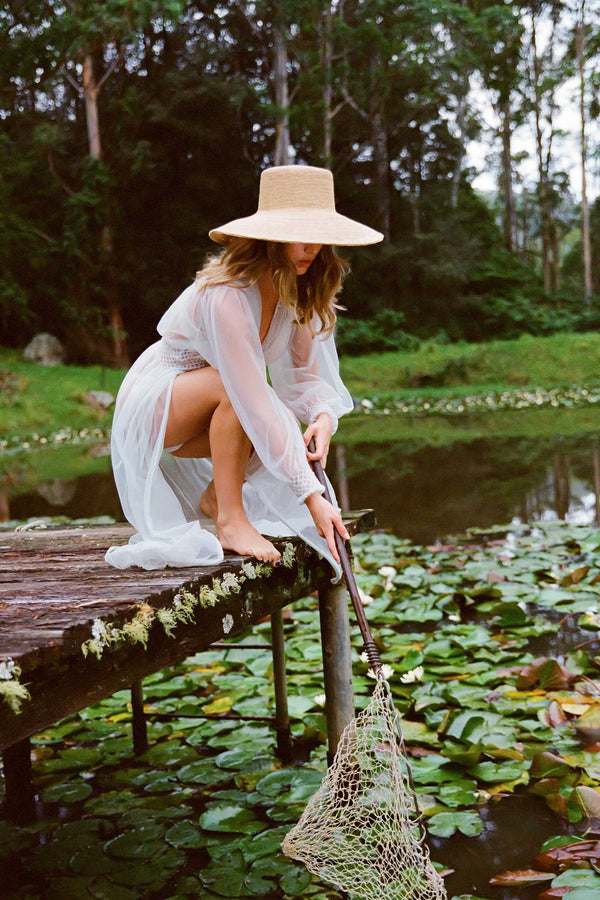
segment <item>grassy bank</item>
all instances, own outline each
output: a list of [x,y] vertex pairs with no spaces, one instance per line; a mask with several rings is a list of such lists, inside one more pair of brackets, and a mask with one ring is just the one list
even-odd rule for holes
[[[424,397],[459,397],[497,390],[514,391],[529,387],[551,388],[576,384],[600,386],[600,332],[535,338],[528,336],[512,341],[495,341],[484,344],[423,344],[419,351],[389,353],[357,357],[343,357],[341,361],[342,376],[353,396],[360,398],[385,397],[405,398]],[[124,372],[100,367],[61,366],[49,368],[23,362],[19,352],[0,348],[0,414],[5,434],[28,435],[35,431],[47,433],[66,426],[77,428],[110,425],[111,412],[95,410],[84,401],[89,390],[107,390],[115,396]],[[488,433],[492,422],[497,422],[505,432],[514,433],[515,422],[523,418],[522,412],[512,414],[500,411],[481,416],[460,416],[460,422],[449,424],[440,416],[430,416],[426,425],[408,416],[392,416],[396,424],[389,426],[399,439],[398,427],[415,437],[415,428],[430,432],[480,429]],[[527,428],[533,432],[543,424],[544,430],[554,426],[559,411],[549,410],[542,423],[542,410],[534,410]],[[586,431],[596,428],[597,411],[593,407],[585,415],[577,416]],[[349,426],[360,430],[371,427],[368,422]]]
[[369,397],[375,393],[399,396],[413,396],[421,391],[459,394],[468,392],[525,387],[550,387],[583,384],[600,384],[600,332],[582,334],[563,334],[546,337],[522,336],[519,340],[489,342],[484,344],[447,344],[424,343],[417,351],[388,353],[356,357],[344,357],[341,362],[342,377],[354,396]]
[[23,361],[19,352],[0,348],[0,416],[5,434],[28,435],[35,431],[45,434],[62,428],[107,427],[111,420],[111,411],[93,409],[86,401],[84,396],[91,390],[108,391],[115,397],[123,376],[123,372],[98,366],[64,366],[46,367]]

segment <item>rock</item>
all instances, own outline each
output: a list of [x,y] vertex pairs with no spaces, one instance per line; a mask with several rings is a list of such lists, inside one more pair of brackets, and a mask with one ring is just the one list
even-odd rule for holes
[[92,446],[89,451],[90,456],[95,458],[100,457],[110,456],[111,450],[110,441],[106,442]]
[[64,358],[64,348],[58,339],[49,333],[39,333],[32,339],[23,352],[24,361],[35,362],[41,365],[50,366],[54,366],[63,362]]
[[36,489],[37,493],[41,496],[52,506],[64,506],[72,500],[77,488],[76,481],[71,481],[59,478],[40,483]]
[[88,405],[96,409],[100,409],[102,410],[107,409],[114,403],[115,399],[113,395],[106,391],[97,391],[90,391],[85,395],[85,399]]

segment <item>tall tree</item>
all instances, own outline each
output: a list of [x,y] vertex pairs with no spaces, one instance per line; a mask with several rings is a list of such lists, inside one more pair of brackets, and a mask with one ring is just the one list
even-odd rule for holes
[[[538,176],[538,197],[540,216],[542,267],[544,285],[547,290],[558,289],[560,268],[558,231],[553,215],[554,140],[556,135],[557,89],[566,76],[561,65],[558,30],[564,11],[563,4],[558,0],[527,0],[530,42],[529,99],[533,116]],[[541,35],[542,22],[547,28],[545,42]]]
[[588,160],[586,126],[587,122],[586,97],[585,52],[587,23],[586,18],[586,0],[578,0],[577,20],[575,28],[575,55],[579,81],[580,143],[581,167],[581,218],[582,240],[582,254],[584,277],[584,295],[585,301],[589,306],[593,288],[592,283],[592,269],[589,208],[587,184],[587,170]]

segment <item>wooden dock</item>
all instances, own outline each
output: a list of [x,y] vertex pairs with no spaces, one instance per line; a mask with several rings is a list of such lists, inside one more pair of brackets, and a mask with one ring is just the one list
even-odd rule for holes
[[[142,711],[141,682],[144,677],[238,633],[268,616],[272,617],[274,663],[278,670],[278,727],[283,727],[287,713],[281,608],[318,590],[320,602],[330,750],[353,712],[347,600],[343,587],[331,586],[329,566],[298,538],[276,539],[287,565],[255,568],[251,559],[229,554],[219,566],[152,571],[114,569],[103,560],[107,546],[126,542],[133,531],[129,525],[73,526],[0,533],[0,663],[20,668],[19,682],[30,692],[17,713],[0,695],[0,748],[3,752],[8,801],[16,781],[26,779],[29,736],[123,688],[133,687],[134,710]],[[345,521],[351,534],[374,525],[372,510],[346,514]],[[84,655],[82,647],[99,635],[116,635],[116,639]],[[143,749],[144,727],[138,731],[138,748]],[[183,602],[187,610],[185,617],[176,618]]]

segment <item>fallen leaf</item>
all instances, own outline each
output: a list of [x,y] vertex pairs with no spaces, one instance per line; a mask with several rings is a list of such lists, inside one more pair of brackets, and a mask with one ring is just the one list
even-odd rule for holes
[[507,885],[523,885],[539,883],[539,882],[551,880],[555,875],[551,872],[546,872],[530,869],[524,870],[509,870],[490,879],[490,885],[504,886]]
[[559,872],[585,862],[600,865],[600,841],[591,840],[589,841],[579,841],[559,847],[552,848],[534,857],[534,864],[539,870],[555,872]]

